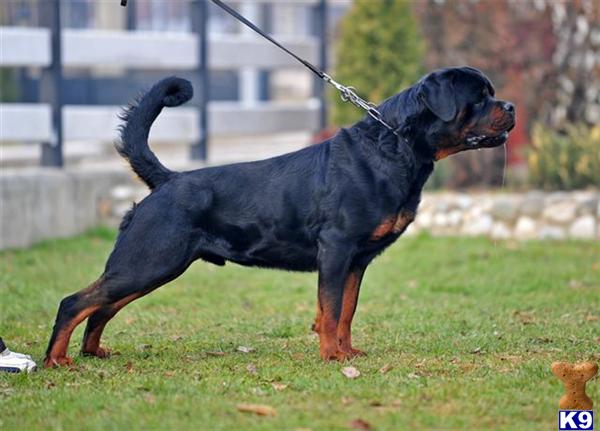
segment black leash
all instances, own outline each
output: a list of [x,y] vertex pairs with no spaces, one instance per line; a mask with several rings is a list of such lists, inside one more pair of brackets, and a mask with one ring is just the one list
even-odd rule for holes
[[394,128],[385,122],[374,104],[366,101],[356,94],[353,87],[347,87],[337,82],[330,76],[309,62],[303,59],[291,51],[264,32],[253,23],[226,4],[220,0],[210,0],[215,4],[263,37],[271,42],[294,58],[326,82],[331,85],[339,91],[343,101],[348,101],[358,107],[366,111],[369,115],[396,135],[399,135]]
[[[218,6],[263,37],[290,55],[326,82],[338,90],[343,101],[348,102],[366,111],[370,116],[388,129],[394,134],[398,136],[397,131],[383,120],[381,114],[373,103],[366,101],[356,94],[354,87],[347,87],[337,82],[330,76],[309,62],[303,59],[275,40],[250,21],[235,10],[220,0],[211,0],[214,4]],[[127,6],[127,0],[121,0],[121,6]]]

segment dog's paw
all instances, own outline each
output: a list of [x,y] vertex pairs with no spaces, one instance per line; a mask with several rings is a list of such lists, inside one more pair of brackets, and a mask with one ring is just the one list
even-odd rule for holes
[[98,347],[95,351],[90,351],[82,350],[82,352],[81,352],[83,356],[92,356],[103,359],[108,358],[111,356],[111,352],[108,348]]
[[71,366],[73,365],[73,361],[71,357],[67,356],[62,356],[64,357],[49,357],[45,358],[44,363],[44,367],[47,368],[53,368],[58,367]]
[[367,356],[366,352],[362,351],[362,350],[351,347],[347,348],[340,348],[340,350],[346,354],[349,358],[352,358],[358,356]]

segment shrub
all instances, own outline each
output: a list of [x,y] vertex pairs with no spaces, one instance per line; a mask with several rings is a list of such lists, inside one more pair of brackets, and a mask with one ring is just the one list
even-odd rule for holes
[[[343,84],[356,87],[360,96],[374,103],[380,102],[415,82],[423,72],[421,59],[424,53],[424,47],[410,1],[404,0],[356,0],[340,24],[340,35],[336,48],[336,65],[334,78]],[[338,92],[330,92],[334,102],[332,120],[335,125],[347,125],[359,120],[365,113],[349,103],[341,101]]]
[[540,124],[536,124],[533,129],[532,140],[532,146],[528,155],[529,178],[532,185],[548,189],[574,189],[592,186],[600,187],[600,126],[590,126],[579,124],[570,125],[561,132],[551,130]]

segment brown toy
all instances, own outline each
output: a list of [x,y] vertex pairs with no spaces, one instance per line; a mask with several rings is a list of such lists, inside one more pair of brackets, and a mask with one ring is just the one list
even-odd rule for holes
[[559,406],[561,410],[591,410],[593,405],[592,401],[587,395],[585,391],[586,382],[596,375],[598,371],[598,365],[590,362],[585,362],[574,365],[566,362],[554,362],[551,367],[553,374],[564,383],[565,389],[565,394],[559,399]]

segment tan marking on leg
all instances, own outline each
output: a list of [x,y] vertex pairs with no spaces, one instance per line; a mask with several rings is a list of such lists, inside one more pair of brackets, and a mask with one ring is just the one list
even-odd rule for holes
[[333,311],[330,307],[326,306],[322,308],[322,311],[319,332],[318,331],[320,342],[320,355],[323,360],[336,360],[343,359],[338,357],[339,355],[337,338],[336,334],[337,324]]
[[319,333],[320,329],[321,315],[321,309],[319,304],[317,304],[317,307],[315,319],[311,329],[315,332],[318,333]]
[[339,350],[345,353],[349,357],[353,357],[364,353],[358,349],[352,348],[351,331],[351,326],[354,314],[356,310],[359,292],[361,278],[360,274],[354,272],[349,275],[344,286],[344,290],[342,308],[339,322],[337,328],[338,346]]
[[133,293],[111,305],[106,306],[112,308],[112,312],[106,316],[105,320],[97,326],[94,330],[87,334],[82,347],[82,353],[96,356],[102,358],[108,357],[111,353],[106,349],[100,347],[100,339],[104,329],[109,320],[116,315],[117,312],[125,306],[142,295],[142,293]]
[[71,320],[58,334],[50,352],[43,363],[46,368],[53,367],[57,365],[67,365],[73,362],[70,358],[66,356],[71,335],[76,326],[100,307],[100,305],[94,305],[84,309]]

